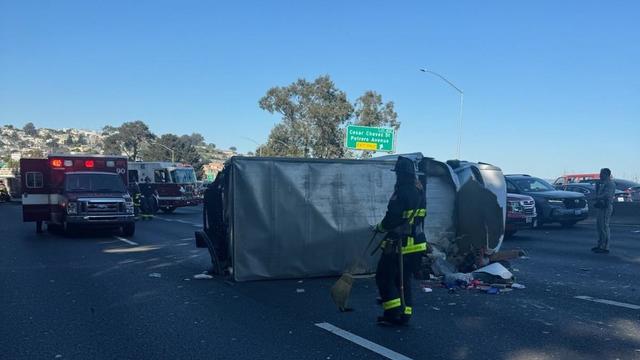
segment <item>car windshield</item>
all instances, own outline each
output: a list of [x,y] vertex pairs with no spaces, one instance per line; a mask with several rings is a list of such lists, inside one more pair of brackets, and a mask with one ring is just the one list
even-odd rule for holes
[[122,179],[117,174],[106,174],[84,173],[82,174],[67,174],[65,177],[65,190],[68,192],[110,192],[125,193],[125,188]]
[[521,178],[519,179],[514,179],[513,181],[521,191],[526,193],[529,192],[536,192],[551,191],[556,189],[545,181],[541,179],[535,178]]
[[195,174],[193,169],[176,169],[171,171],[171,178],[173,183],[183,184],[190,183],[195,183],[196,181]]

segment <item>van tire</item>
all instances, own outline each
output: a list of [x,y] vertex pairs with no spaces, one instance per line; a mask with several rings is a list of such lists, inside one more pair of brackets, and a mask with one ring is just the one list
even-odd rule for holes
[[135,224],[133,221],[132,223],[128,223],[123,225],[122,228],[122,235],[126,237],[130,237],[134,236],[135,232]]

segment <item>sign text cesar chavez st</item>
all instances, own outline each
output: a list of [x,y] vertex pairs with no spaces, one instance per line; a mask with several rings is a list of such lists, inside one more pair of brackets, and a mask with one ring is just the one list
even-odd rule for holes
[[348,125],[346,131],[346,139],[345,144],[348,149],[359,150],[372,151],[387,152],[391,153],[395,152],[395,130],[391,128],[372,127],[352,125]]

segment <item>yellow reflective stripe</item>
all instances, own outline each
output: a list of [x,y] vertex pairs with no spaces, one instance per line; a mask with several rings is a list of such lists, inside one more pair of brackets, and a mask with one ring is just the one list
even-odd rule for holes
[[402,306],[401,305],[401,300],[402,299],[398,298],[383,303],[382,305],[384,310],[387,310]]
[[404,310],[404,314],[407,315],[412,315],[412,307],[406,306]]
[[426,251],[427,247],[427,243],[419,243],[421,244],[408,245],[402,248],[402,254],[406,254],[424,251]]
[[408,210],[403,212],[403,218],[419,217],[423,217],[426,216],[426,209],[422,208],[423,209],[417,209],[415,212],[415,216],[414,214],[414,210]]

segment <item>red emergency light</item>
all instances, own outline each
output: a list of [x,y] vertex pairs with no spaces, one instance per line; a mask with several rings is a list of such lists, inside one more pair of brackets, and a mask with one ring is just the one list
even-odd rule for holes
[[52,159],[51,161],[51,165],[54,167],[62,167],[63,163],[64,162],[60,159]]
[[94,160],[86,160],[84,163],[85,167],[88,168],[93,168],[94,166]]

